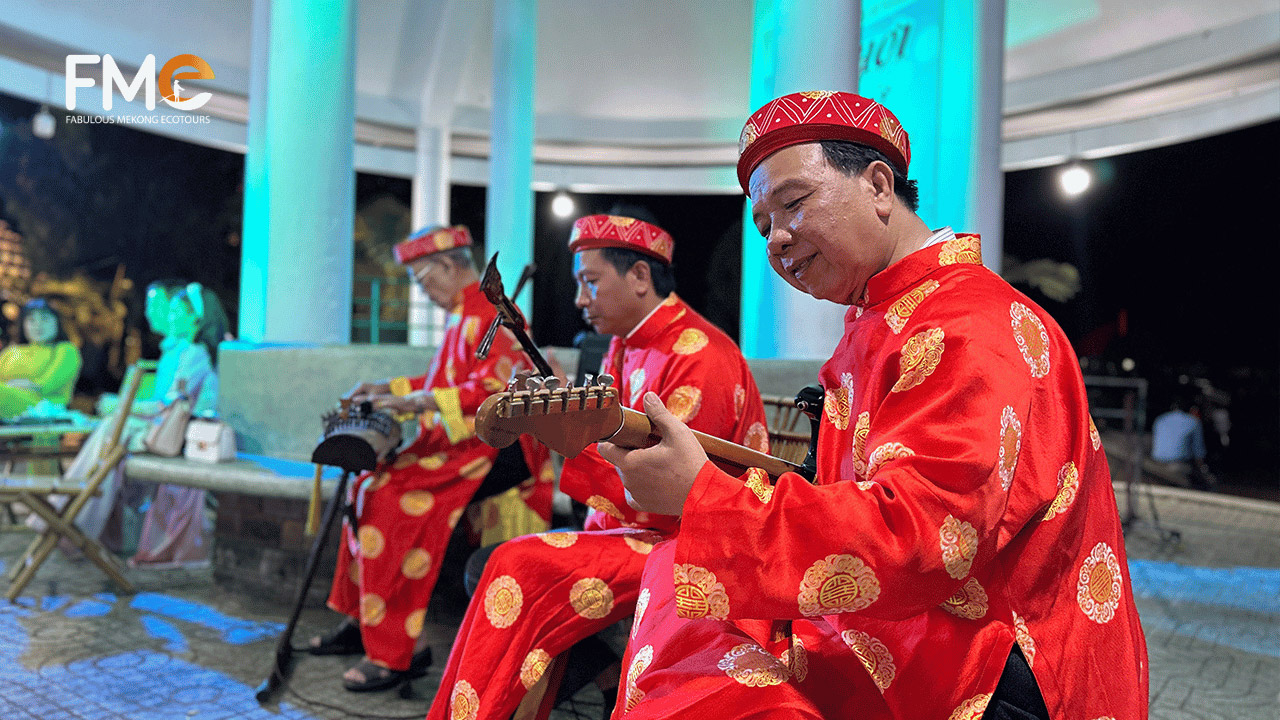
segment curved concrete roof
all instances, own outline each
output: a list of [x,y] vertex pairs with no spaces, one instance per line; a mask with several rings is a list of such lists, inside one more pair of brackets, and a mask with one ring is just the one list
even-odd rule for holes
[[[1014,169],[1057,163],[1071,156],[1095,157],[1174,143],[1264,122],[1280,116],[1280,7],[1275,0],[1161,0],[1010,0],[1007,6],[1003,166]],[[654,192],[738,192],[733,175],[737,135],[748,108],[751,7],[750,0],[539,0],[535,182],[547,187]],[[406,177],[414,173],[415,130],[420,124],[450,127],[455,181],[485,183],[491,67],[491,3],[459,0],[367,0],[359,5],[357,37],[357,168]],[[124,67],[137,67],[149,53],[162,60],[180,53],[197,53],[213,66],[218,76],[203,87],[215,94],[203,111],[213,119],[207,124],[146,127],[191,141],[243,152],[250,70],[253,2],[249,0],[189,0],[179,3],[139,0],[87,3],[44,0],[0,0],[0,91],[52,105],[60,102],[67,53],[110,54]]]

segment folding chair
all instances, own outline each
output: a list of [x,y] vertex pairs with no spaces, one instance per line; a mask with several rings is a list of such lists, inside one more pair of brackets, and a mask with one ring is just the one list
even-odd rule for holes
[[[130,369],[125,381],[125,392],[109,426],[108,439],[102,446],[95,464],[84,479],[70,479],[51,477],[26,477],[4,480],[0,487],[0,503],[20,502],[45,522],[46,527],[32,542],[9,573],[10,585],[5,596],[12,602],[22,592],[62,538],[68,540],[127,593],[134,593],[134,587],[124,575],[121,563],[95,539],[87,536],[75,526],[74,521],[90,498],[99,493],[103,480],[124,457],[126,449],[121,443],[121,436],[141,381],[141,374],[136,367]],[[47,499],[51,495],[68,497],[69,501],[60,511]]]

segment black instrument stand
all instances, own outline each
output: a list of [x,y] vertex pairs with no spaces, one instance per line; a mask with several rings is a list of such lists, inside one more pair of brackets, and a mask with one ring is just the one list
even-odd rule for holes
[[313,541],[302,581],[293,610],[286,628],[278,641],[275,652],[275,661],[269,676],[256,690],[255,696],[259,703],[267,703],[283,685],[291,674],[293,649],[292,638],[321,557],[324,551],[335,520],[340,514],[339,509],[345,504],[346,490],[353,471],[348,470],[343,472],[333,496],[327,505],[321,525]]

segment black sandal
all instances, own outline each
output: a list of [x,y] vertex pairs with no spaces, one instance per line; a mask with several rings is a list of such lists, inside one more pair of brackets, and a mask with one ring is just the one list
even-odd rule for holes
[[307,650],[314,655],[345,655],[362,653],[364,649],[359,626],[349,621],[345,621],[325,635],[311,638]]
[[409,668],[401,671],[394,670],[378,665],[366,658],[352,668],[358,670],[365,679],[361,681],[352,681],[344,678],[343,684],[345,689],[354,692],[366,692],[380,690],[397,686],[403,682],[425,676],[432,661],[431,649],[427,647],[412,656]]

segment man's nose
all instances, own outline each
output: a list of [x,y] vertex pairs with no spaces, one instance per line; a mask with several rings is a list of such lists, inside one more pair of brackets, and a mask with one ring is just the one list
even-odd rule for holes
[[578,288],[575,298],[575,307],[582,309],[586,308],[590,302],[590,297],[585,286],[581,285]]
[[779,257],[785,254],[794,242],[791,233],[784,227],[773,227],[770,231],[766,246],[768,254],[772,257]]

